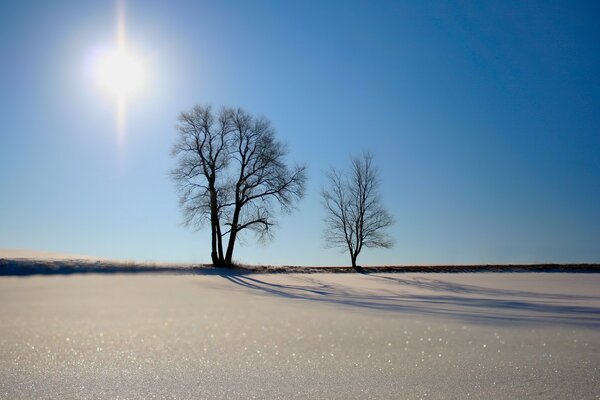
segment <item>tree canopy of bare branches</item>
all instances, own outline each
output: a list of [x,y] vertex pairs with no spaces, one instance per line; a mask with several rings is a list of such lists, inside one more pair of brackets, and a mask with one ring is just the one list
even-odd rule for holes
[[210,106],[196,106],[189,111],[182,112],[176,126],[177,138],[171,153],[176,159],[176,166],[170,173],[177,187],[184,225],[198,228],[208,223],[211,228],[211,258],[214,265],[231,266],[235,244],[241,233],[247,230],[252,231],[262,240],[270,239],[280,211],[289,212],[304,195],[306,180],[306,168],[303,164],[290,167],[286,164],[287,147],[276,138],[276,133],[269,120],[263,117],[256,117],[239,108],[224,108],[215,113]]
[[393,224],[393,219],[389,213],[381,204],[378,191],[379,183],[379,174],[373,163],[373,158],[371,154],[366,153],[362,155],[351,159],[351,169],[349,174],[332,167],[327,174],[327,186],[321,192],[322,202],[326,210],[324,238],[327,247],[340,247],[349,251],[353,268],[358,269],[356,262],[358,256],[363,248],[390,248],[393,244],[385,230]]

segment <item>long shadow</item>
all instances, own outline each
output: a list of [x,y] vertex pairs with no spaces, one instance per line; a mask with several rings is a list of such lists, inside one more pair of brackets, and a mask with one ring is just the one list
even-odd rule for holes
[[[299,299],[363,309],[376,310],[414,315],[425,315],[455,318],[463,321],[488,324],[556,324],[573,325],[594,328],[600,327],[600,307],[572,304],[573,300],[600,300],[600,297],[570,295],[548,294],[514,290],[493,289],[472,285],[465,285],[435,280],[428,282],[398,278],[389,278],[405,285],[431,290],[435,293],[429,294],[402,293],[394,290],[379,291],[375,292],[359,291],[338,285],[327,284],[312,278],[307,277],[302,279],[306,283],[294,284],[280,284],[269,282],[254,275],[223,275],[224,279],[239,286],[266,294],[292,299]],[[384,276],[378,276],[374,278],[389,279]],[[468,297],[473,294],[478,297]]]
[[475,294],[489,296],[514,296],[530,298],[538,298],[542,295],[545,299],[560,300],[587,300],[596,301],[600,300],[600,296],[587,296],[568,294],[544,293],[516,290],[483,287],[474,285],[461,284],[454,282],[443,281],[438,279],[427,278],[403,279],[398,277],[386,276],[375,274],[367,274],[368,276],[389,281],[393,281],[399,284],[423,289],[434,290],[440,290],[453,293]]

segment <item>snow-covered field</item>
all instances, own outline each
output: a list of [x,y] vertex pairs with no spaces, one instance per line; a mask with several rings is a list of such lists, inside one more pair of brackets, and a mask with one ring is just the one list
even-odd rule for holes
[[425,274],[222,274],[212,275],[130,274],[83,274],[0,278],[0,398],[287,398],[514,399],[529,398],[600,399],[600,274],[504,273]]

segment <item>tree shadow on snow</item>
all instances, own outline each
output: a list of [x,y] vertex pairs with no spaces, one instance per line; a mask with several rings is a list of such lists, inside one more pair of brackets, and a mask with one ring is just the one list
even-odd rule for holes
[[268,276],[235,274],[221,276],[233,284],[265,294],[291,299],[298,299],[362,309],[408,314],[417,316],[423,315],[453,318],[469,322],[499,324],[550,324],[573,325],[594,328],[600,327],[600,296],[589,296],[573,294],[560,294],[491,288],[427,278],[407,278],[365,274],[366,279],[383,280],[392,283],[375,290],[365,289],[324,282],[310,275],[293,277],[294,284],[269,283]]

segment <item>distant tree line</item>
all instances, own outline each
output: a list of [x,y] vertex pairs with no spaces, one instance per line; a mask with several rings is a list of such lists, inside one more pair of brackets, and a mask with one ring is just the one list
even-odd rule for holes
[[[225,107],[215,112],[211,106],[195,106],[190,111],[181,112],[176,128],[177,137],[172,149],[176,164],[171,173],[178,192],[184,225],[196,228],[209,225],[211,229],[211,261],[216,266],[233,266],[233,256],[236,242],[244,231],[253,231],[260,241],[272,238],[278,215],[292,211],[305,193],[307,168],[303,164],[291,166],[286,162],[287,147],[276,138],[276,132],[269,120],[252,115],[240,108]],[[351,170],[347,172],[333,168],[327,173],[327,185],[321,192],[322,202],[326,210],[324,238],[326,247],[339,247],[349,252],[353,268],[357,268],[357,258],[363,248],[374,247],[389,247],[393,244],[384,229],[393,223],[392,218],[380,203],[378,192],[379,180],[372,155],[366,153],[352,159]]]

